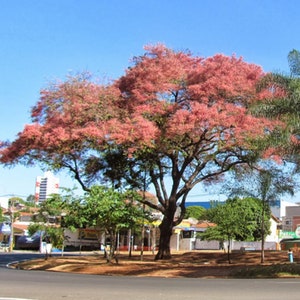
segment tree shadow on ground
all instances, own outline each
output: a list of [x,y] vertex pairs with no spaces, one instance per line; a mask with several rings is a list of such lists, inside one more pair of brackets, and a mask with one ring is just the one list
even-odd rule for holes
[[[260,252],[245,252],[247,253],[235,252],[231,253],[231,264],[228,263],[227,257],[227,253],[219,251],[192,251],[190,252],[173,254],[172,259],[155,261],[152,254],[143,255],[143,259],[137,254],[129,258],[127,254],[119,254],[119,264],[107,264],[103,255],[93,255],[73,257],[51,257],[46,261],[42,259],[22,262],[15,266],[20,269],[41,270],[89,274],[106,275],[146,276],[169,277],[188,277],[201,278],[226,277],[233,276],[243,270],[251,270],[255,267],[262,266],[261,261]],[[288,256],[286,251],[265,251],[265,262],[263,266],[278,264],[288,264]],[[295,260],[296,264],[299,259],[296,254]]]

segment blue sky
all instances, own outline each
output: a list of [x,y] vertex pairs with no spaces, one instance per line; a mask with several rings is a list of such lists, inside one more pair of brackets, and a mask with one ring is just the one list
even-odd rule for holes
[[[296,0],[175,0],[125,0],[0,0],[0,69],[0,140],[13,140],[18,132],[22,131],[24,124],[30,123],[30,109],[38,100],[40,90],[56,79],[63,79],[69,74],[88,70],[97,77],[114,79],[123,74],[133,56],[143,54],[143,45],[150,44],[163,43],[176,50],[190,50],[193,54],[206,57],[219,53],[228,55],[235,54],[243,57],[245,61],[261,65],[265,71],[288,71],[287,54],[292,49],[300,49],[300,36],[298,32],[300,25],[300,1]],[[29,168],[18,166],[11,169],[0,167],[0,195],[18,195],[27,196],[34,193],[35,177],[44,173],[39,167]],[[75,184],[65,173],[59,174],[62,186],[71,187]]]

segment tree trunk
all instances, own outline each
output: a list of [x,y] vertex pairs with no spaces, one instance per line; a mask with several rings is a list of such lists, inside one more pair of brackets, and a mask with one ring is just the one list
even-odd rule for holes
[[261,263],[264,263],[265,257],[264,249],[265,239],[265,201],[263,201],[262,213],[261,230],[261,240],[262,238],[261,243]]
[[115,252],[116,252],[116,233],[113,231],[109,233],[110,241],[110,247],[107,247],[107,252],[109,252],[105,254],[107,255],[106,258],[108,263],[112,263],[112,261],[114,258],[117,264],[118,262],[118,258]]
[[170,240],[172,235],[173,223],[173,218],[169,218],[165,216],[164,217],[159,227],[160,231],[159,248],[158,252],[155,257],[155,260],[171,259],[170,243]]
[[231,264],[231,260],[230,251],[231,253],[230,245],[231,239],[228,239],[227,251],[227,255],[228,263]]
[[128,251],[129,257],[132,257],[132,245],[133,241],[132,234],[132,230],[130,229],[128,229]]
[[261,263],[264,263],[265,259],[264,243],[264,238],[262,241],[261,248],[262,248],[261,251]]
[[264,214],[263,215],[262,223],[261,236],[261,240],[262,238],[261,243],[261,263],[264,263],[265,259],[264,246],[265,248],[265,229]]

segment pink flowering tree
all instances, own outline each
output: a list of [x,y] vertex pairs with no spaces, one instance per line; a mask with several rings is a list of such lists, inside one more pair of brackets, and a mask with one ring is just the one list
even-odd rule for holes
[[156,192],[157,202],[142,200],[146,204],[162,213],[163,217],[160,227],[159,249],[155,259],[167,259],[171,257],[170,242],[173,227],[181,222],[185,213],[185,202],[191,190],[199,183],[212,183],[222,179],[223,174],[235,168],[254,163],[267,149],[262,142],[278,124],[261,117],[253,117],[248,110],[252,103],[267,97],[256,92],[256,84],[265,75],[259,66],[244,62],[241,58],[224,56],[219,54],[208,58],[195,57],[188,53],[174,51],[162,45],[148,46],[144,55],[134,58],[131,66],[124,75],[112,83],[105,86],[92,83],[85,78],[72,78],[42,91],[40,100],[32,110],[32,124],[26,126],[13,143],[3,143],[0,160],[5,164],[23,163],[28,164],[37,162],[49,165],[54,169],[68,168],[87,192],[90,185],[104,176],[122,178],[133,187],[142,188],[151,183]]

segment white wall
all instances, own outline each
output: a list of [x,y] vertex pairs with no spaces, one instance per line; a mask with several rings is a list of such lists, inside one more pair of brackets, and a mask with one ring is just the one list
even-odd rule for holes
[[0,206],[3,208],[7,209],[8,207],[8,201],[10,197],[0,197]]
[[278,225],[276,221],[272,218],[271,217],[271,222],[270,229],[271,233],[267,236],[266,237],[265,241],[268,242],[274,242],[278,243],[279,241],[279,239],[277,231],[277,225]]

